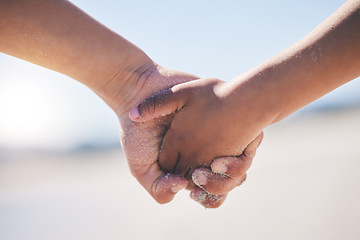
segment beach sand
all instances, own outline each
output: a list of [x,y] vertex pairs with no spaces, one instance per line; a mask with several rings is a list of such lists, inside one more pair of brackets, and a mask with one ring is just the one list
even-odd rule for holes
[[28,153],[4,155],[0,163],[0,240],[34,240],[49,239],[53,240],[138,239],[206,239],[287,240],[314,239],[319,240],[360,239],[360,206],[356,203],[360,202],[360,140],[360,109],[351,109],[296,117],[273,126],[265,131],[265,139],[248,174],[248,179],[242,186],[232,191],[223,206],[214,210],[205,209],[189,198],[189,192],[180,192],[171,204],[159,205],[149,196],[130,174],[121,150],[96,151],[70,154]]

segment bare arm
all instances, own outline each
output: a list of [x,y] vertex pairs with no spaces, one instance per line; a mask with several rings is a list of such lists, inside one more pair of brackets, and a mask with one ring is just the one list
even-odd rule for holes
[[[160,203],[170,202],[176,193],[187,186],[187,182],[183,177],[173,174],[168,174],[161,169],[157,162],[163,136],[171,122],[172,117],[164,117],[160,120],[144,124],[132,123],[127,113],[130,108],[137,105],[145,98],[157,92],[183,82],[197,79],[195,75],[165,69],[154,63],[145,53],[122,37],[95,20],[67,0],[0,0],[0,51],[13,56],[56,71],[71,77],[89,87],[103,99],[116,113],[120,122],[120,139],[132,173],[148,192]],[[211,198],[208,204],[213,204]]]
[[[360,75],[360,0],[351,0],[346,3],[330,17],[299,42],[268,61],[233,80],[225,91],[232,92],[235,90],[235,94],[227,94],[229,104],[234,109],[238,109],[237,105],[241,101],[245,101],[252,105],[255,119],[267,125],[278,121],[336,88],[357,77]],[[241,90],[246,88],[246,93]]]
[[[85,13],[70,2],[65,0],[0,0],[0,51],[13,56],[62,73],[86,85],[99,95],[116,113],[120,119],[121,129],[121,138],[130,168],[133,174],[149,193],[160,203],[169,202],[179,190],[187,186],[187,180],[175,175],[168,175],[160,169],[156,161],[164,125],[169,124],[170,118],[164,119],[159,123],[154,123],[143,125],[128,123],[127,110],[141,101],[145,97],[170,86],[197,78],[192,75],[163,69],[159,67],[144,53],[138,48]],[[138,139],[145,141],[141,146]],[[156,88],[154,84],[155,78],[157,82]]]
[[70,2],[63,0],[0,0],[0,51],[13,56],[59,72],[69,76],[81,82],[102,95],[109,104],[111,95],[106,87],[108,83],[116,77],[123,80],[117,82],[115,90],[111,85],[112,91],[122,91],[123,96],[127,96],[124,86],[132,85],[128,88],[133,88],[136,84],[135,78],[130,78],[134,73],[144,71],[153,64],[150,58],[138,48],[85,13]]

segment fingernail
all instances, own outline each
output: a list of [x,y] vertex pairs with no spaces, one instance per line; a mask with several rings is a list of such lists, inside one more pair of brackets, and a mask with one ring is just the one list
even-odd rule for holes
[[184,186],[179,184],[175,184],[171,187],[171,191],[174,193],[176,193],[185,188],[184,187]]
[[206,185],[207,181],[207,177],[206,176],[203,172],[199,171],[195,173],[193,177],[193,180],[195,184],[199,186],[203,186]]
[[215,173],[222,174],[226,173],[228,169],[226,164],[222,163],[218,164],[217,164],[213,166],[212,165],[212,169]]
[[140,116],[140,114],[137,107],[135,107],[131,109],[129,113],[131,119],[138,119]]

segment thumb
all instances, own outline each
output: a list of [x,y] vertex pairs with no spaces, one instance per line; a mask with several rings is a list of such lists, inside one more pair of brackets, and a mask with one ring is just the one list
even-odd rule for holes
[[[183,176],[167,173],[162,172],[157,162],[155,162],[147,168],[144,173],[143,167],[139,166],[130,166],[130,169],[132,169],[132,173],[139,182],[150,194],[158,203],[162,204],[170,202],[179,191],[187,187],[188,182]],[[140,167],[142,169],[135,169]]]
[[134,121],[139,122],[145,122],[149,120],[177,112],[179,110],[184,106],[185,102],[185,91],[176,91],[174,87],[162,91],[146,99],[136,107],[132,108],[129,113],[129,117]]

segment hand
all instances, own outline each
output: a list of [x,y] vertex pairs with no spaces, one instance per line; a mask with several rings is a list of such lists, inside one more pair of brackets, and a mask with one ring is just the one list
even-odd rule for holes
[[[252,157],[251,151],[255,151],[262,138],[262,134],[257,138],[254,145],[249,146],[249,150],[248,155],[242,153],[245,148],[261,131],[255,135],[248,130],[235,131],[241,123],[237,123],[239,119],[232,119],[231,114],[222,101],[221,89],[225,82],[216,79],[208,79],[194,81],[172,87],[147,99],[137,107],[131,110],[130,115],[133,120],[139,122],[145,122],[152,121],[158,117],[177,112],[171,127],[165,136],[159,160],[160,165],[165,171],[179,174],[184,176],[190,181],[188,189],[194,189],[196,181],[200,186],[199,181],[201,170],[194,172],[194,182],[192,182],[192,175],[194,170],[200,166],[209,167],[212,159],[224,156],[242,156],[239,158],[230,158],[226,161],[222,158],[215,160],[212,166],[214,170],[221,170],[230,174],[238,173],[237,178],[225,178],[219,175],[211,175],[211,181],[207,181],[207,186],[201,186],[216,195],[223,194],[230,190],[244,180],[245,173],[251,163]],[[212,184],[215,179],[222,183],[220,188],[214,184]],[[219,167],[227,161],[228,170]],[[196,194],[200,190],[195,190],[192,195]],[[231,125],[226,127],[226,122]],[[247,116],[243,119],[247,120]]]
[[251,165],[257,149],[263,140],[263,133],[260,133],[245,149],[242,155],[235,157],[221,157],[214,160],[211,164],[211,169],[202,167],[195,170],[192,175],[192,179],[197,186],[190,193],[191,198],[207,208],[216,208],[222,205],[226,198],[228,193],[236,187],[241,185],[246,180],[247,176],[246,172]]
[[172,121],[172,115],[161,117],[145,123],[139,123],[131,121],[128,112],[130,108],[138,104],[147,97],[162,90],[173,86],[176,84],[185,82],[196,79],[196,76],[185,73],[169,70],[156,66],[150,66],[139,78],[137,86],[131,89],[127,101],[120,104],[116,111],[120,121],[120,140],[128,162],[130,170],[134,176],[158,203],[166,203],[172,200],[176,193],[187,186],[187,180],[180,176],[173,174],[168,174],[160,169],[157,161],[162,140]]
[[[121,137],[125,152],[128,158],[131,171],[138,180],[151,194],[157,201],[162,202],[170,201],[176,191],[186,186],[187,182],[184,178],[162,172],[156,162],[161,141],[161,137],[166,131],[173,117],[169,116],[144,124],[135,124],[129,120],[127,113],[129,109],[158,91],[189,80],[198,79],[193,75],[172,71],[168,71],[155,65],[149,57],[137,47],[92,18],[69,1],[47,1],[40,9],[35,1],[3,1],[0,8],[1,20],[0,51],[56,71],[66,75],[86,85],[102,98],[118,114],[121,125]],[[39,24],[47,21],[52,19],[52,24]]]
[[[171,70],[168,70],[150,63],[144,65],[132,74],[129,75],[119,74],[111,81],[106,84],[102,89],[96,92],[118,115],[120,122],[120,139],[131,171],[134,176],[158,203],[166,203],[172,200],[176,193],[187,186],[188,182],[185,178],[175,174],[163,171],[158,164],[158,158],[161,145],[163,138],[171,123],[173,115],[162,116],[145,123],[140,123],[131,121],[128,113],[131,108],[137,105],[146,98],[152,95],[177,84],[197,79],[194,75]],[[213,200],[207,201],[207,205],[216,205],[218,201]],[[127,84],[123,85],[124,79]]]

